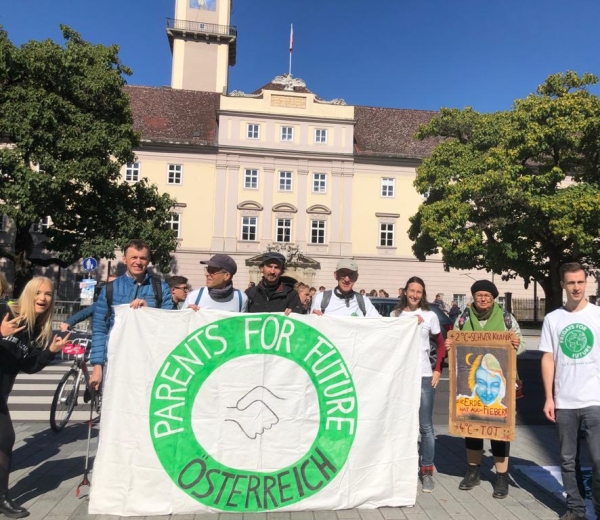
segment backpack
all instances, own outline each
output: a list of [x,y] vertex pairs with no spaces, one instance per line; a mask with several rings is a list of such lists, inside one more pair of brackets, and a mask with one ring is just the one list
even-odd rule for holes
[[[332,296],[333,290],[324,291],[323,296],[321,303],[321,312],[325,315],[325,309],[329,304]],[[358,306],[360,310],[363,314],[363,316],[366,316],[366,308],[363,295],[357,292],[354,292],[357,302]]]
[[[238,296],[239,313],[240,312],[242,312],[243,303],[242,298],[241,291],[237,289],[234,289]],[[198,306],[205,288],[206,287],[201,287],[195,302],[195,305]]]
[[[156,302],[156,308],[160,308],[162,304],[162,286],[160,278],[156,276],[152,275],[150,278]],[[106,286],[106,295],[107,307],[106,322],[110,319],[112,308],[114,289],[114,285],[113,287],[114,280],[107,283]]]

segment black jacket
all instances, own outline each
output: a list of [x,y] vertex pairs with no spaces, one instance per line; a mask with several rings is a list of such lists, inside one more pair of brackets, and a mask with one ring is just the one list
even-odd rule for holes
[[[35,342],[31,337],[27,329],[25,329],[12,336],[4,337],[0,336],[0,400],[6,401],[13,387],[17,374],[21,371],[30,374],[38,372],[50,363],[54,358],[55,354],[48,349],[38,345]],[[0,323],[8,312],[10,319],[14,319],[6,304],[0,304]]]
[[284,312],[287,308],[291,309],[293,313],[303,313],[303,308],[298,294],[294,288],[296,282],[293,278],[282,276],[278,287],[270,298],[268,297],[263,284],[263,280],[247,292],[248,300],[248,313],[273,312]]

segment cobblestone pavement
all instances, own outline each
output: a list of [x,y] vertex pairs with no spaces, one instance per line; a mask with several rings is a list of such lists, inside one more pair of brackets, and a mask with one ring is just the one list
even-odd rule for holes
[[[509,496],[502,501],[491,497],[493,477],[491,454],[486,450],[482,467],[482,484],[470,492],[458,491],[458,484],[466,469],[463,439],[448,436],[446,427],[437,425],[435,491],[429,494],[418,492],[416,507],[304,512],[288,513],[284,512],[245,514],[243,520],[411,520],[478,519],[521,520],[554,519],[566,512],[563,503],[515,468],[518,465],[558,466],[558,446],[554,426],[517,426],[517,439],[511,446],[511,483]],[[87,425],[79,423],[68,426],[63,432],[56,434],[50,430],[47,423],[31,423],[16,423],[17,438],[11,481],[13,499],[31,509],[31,520],[43,519],[54,520],[82,519],[89,520],[115,519],[119,517],[88,514],[87,488],[82,488],[82,497],[77,498],[75,492],[82,478],[87,442]],[[222,520],[240,519],[240,514],[223,513],[219,514],[173,515],[175,519]],[[97,442],[97,426],[95,426],[92,441],[92,464]],[[157,519],[164,517],[147,517]]]

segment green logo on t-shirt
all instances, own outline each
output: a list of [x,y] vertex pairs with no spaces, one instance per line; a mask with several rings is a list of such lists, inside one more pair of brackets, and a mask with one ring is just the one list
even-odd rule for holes
[[584,324],[577,323],[569,325],[563,329],[560,335],[560,348],[565,355],[573,359],[579,359],[585,357],[593,349],[594,339],[592,331]]

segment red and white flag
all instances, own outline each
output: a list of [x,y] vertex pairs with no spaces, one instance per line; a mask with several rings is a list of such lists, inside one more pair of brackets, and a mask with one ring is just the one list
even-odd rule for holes
[[293,32],[293,24],[291,24],[290,35],[290,37],[289,50],[291,54],[293,50],[294,37]]

